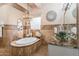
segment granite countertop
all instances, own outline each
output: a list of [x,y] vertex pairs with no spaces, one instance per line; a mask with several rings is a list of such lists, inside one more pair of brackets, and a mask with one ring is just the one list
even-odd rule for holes
[[69,44],[65,45],[58,44],[51,42],[50,42],[47,44],[57,46],[64,47],[68,48],[79,49],[79,47],[74,45],[75,46],[71,45],[67,45]]

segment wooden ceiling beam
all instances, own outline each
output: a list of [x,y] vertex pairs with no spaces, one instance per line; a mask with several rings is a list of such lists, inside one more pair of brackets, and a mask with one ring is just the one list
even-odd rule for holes
[[25,12],[29,11],[27,10],[23,7],[16,3],[13,3],[12,6],[13,7],[25,13]]

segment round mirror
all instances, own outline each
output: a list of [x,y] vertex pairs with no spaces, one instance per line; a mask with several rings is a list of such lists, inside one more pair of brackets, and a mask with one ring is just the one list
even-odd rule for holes
[[52,21],[56,19],[57,13],[56,12],[52,10],[53,11],[48,11],[46,15],[46,17],[48,21]]

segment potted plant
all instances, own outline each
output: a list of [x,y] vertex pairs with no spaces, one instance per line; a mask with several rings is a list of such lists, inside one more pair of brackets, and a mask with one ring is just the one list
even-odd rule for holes
[[63,45],[66,41],[67,42],[68,37],[66,32],[62,31],[56,34],[56,38],[59,40],[59,44]]

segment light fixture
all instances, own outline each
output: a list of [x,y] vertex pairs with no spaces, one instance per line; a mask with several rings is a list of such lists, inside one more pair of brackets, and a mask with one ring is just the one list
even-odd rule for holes
[[63,6],[63,10],[67,11],[69,8],[70,10],[70,8],[72,4],[73,3],[64,3]]
[[26,14],[23,15],[23,19],[28,19],[29,18],[29,14],[24,13]]
[[30,15],[32,14],[27,14],[26,12],[23,16],[23,19],[29,19],[34,18]]

